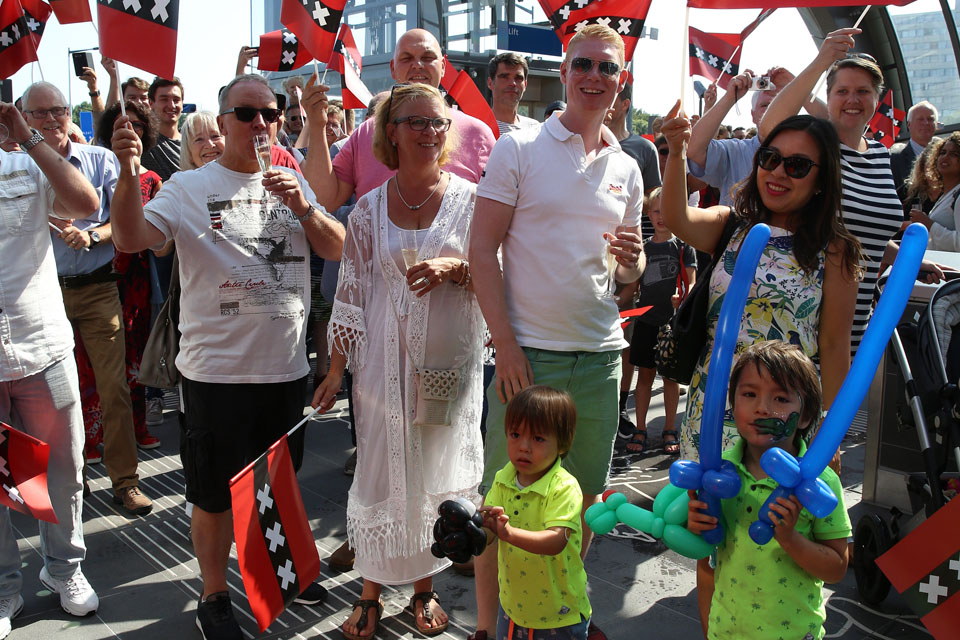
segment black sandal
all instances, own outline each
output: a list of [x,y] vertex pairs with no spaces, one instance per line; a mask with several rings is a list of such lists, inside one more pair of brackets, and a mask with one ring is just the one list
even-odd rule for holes
[[[678,438],[678,431],[675,429],[664,429],[662,432],[664,452],[670,455],[679,455],[680,451],[680,444]],[[669,442],[667,438],[673,438]]]
[[[642,453],[646,450],[647,440],[647,431],[645,427],[641,428],[634,426],[632,432],[629,437],[624,437],[618,432],[615,448],[619,451],[624,451],[631,454],[637,454]],[[632,447],[640,447],[638,448],[630,448]]]
[[[341,625],[341,631],[344,637],[348,640],[368,640],[375,635],[382,616],[383,606],[381,602],[377,600],[365,599],[358,599],[353,603],[351,611],[360,606],[361,614],[357,622],[358,633],[354,634],[348,633]],[[368,613],[371,608],[376,608],[376,617],[371,631],[367,636],[360,633],[367,627],[368,617]]]
[[426,636],[433,636],[444,632],[448,627],[449,621],[437,626],[421,626],[417,619],[416,610],[416,604],[420,601],[422,609],[422,618],[424,622],[429,624],[433,621],[434,617],[433,613],[429,605],[431,601],[436,601],[439,605],[440,601],[438,594],[434,591],[415,593],[411,598],[409,607],[414,616],[415,625],[420,632]]

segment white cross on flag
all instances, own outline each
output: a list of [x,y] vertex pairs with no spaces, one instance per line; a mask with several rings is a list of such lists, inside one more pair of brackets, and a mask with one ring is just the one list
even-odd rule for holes
[[318,61],[329,60],[342,19],[346,0],[282,0],[281,11],[281,23],[296,35],[308,52]]
[[574,35],[589,24],[600,24],[615,29],[623,40],[625,48],[625,61],[629,64],[642,31],[644,22],[652,0],[564,0],[538,0],[565,49]]
[[[725,89],[731,77],[739,73],[740,52],[737,48],[741,41],[741,34],[728,34],[706,33],[690,26],[689,31],[689,71],[691,75],[697,75],[713,81],[720,79],[720,87]],[[721,69],[724,74],[721,79]]]
[[372,94],[361,80],[362,58],[349,26],[345,22],[341,27],[331,56],[327,63],[328,69],[341,72],[343,104],[345,108],[366,108],[372,98]]
[[0,78],[9,78],[24,65],[37,59],[37,48],[52,9],[42,0],[21,0],[17,1],[5,0],[0,3]]
[[260,36],[259,43],[259,49],[257,65],[258,69],[268,71],[287,71],[299,68],[310,62],[311,57],[304,47],[301,47],[297,35],[286,29],[280,29]]

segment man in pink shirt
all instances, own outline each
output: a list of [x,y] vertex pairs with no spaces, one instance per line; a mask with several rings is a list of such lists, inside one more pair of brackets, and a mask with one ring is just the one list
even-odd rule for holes
[[[306,171],[321,205],[328,211],[334,211],[354,194],[358,198],[382,184],[396,173],[376,160],[372,151],[374,124],[373,119],[369,119],[358,127],[348,139],[331,164],[326,144],[313,145],[305,163],[319,163],[315,171]],[[439,87],[444,67],[443,54],[438,41],[430,32],[422,29],[411,29],[398,40],[393,58],[390,62],[392,77],[398,83],[422,83]],[[479,120],[454,108],[452,130],[460,140],[444,169],[474,183],[478,183],[495,140],[490,128]],[[327,88],[322,86],[308,87],[303,98],[305,108],[312,107],[307,114],[313,125],[322,126],[326,116],[326,101],[317,101],[315,106],[309,98],[311,93],[325,93]]]

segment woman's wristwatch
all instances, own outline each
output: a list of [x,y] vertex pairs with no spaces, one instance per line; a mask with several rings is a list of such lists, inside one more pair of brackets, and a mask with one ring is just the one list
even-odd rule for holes
[[463,270],[463,275],[460,280],[456,284],[461,287],[466,287],[470,284],[471,280],[471,275],[469,267],[469,262],[466,260],[461,260],[460,266]]

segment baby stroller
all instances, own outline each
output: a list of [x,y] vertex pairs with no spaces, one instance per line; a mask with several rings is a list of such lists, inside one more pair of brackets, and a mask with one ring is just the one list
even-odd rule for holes
[[[874,512],[861,517],[854,530],[854,568],[857,587],[862,601],[875,607],[887,597],[891,584],[874,561],[946,503],[941,478],[951,459],[960,470],[960,376],[960,280],[955,276],[936,290],[917,321],[902,323],[892,334],[890,346],[905,383],[905,399],[897,408],[897,420],[901,430],[916,428],[923,461],[923,473],[911,473],[907,478],[907,489],[913,514],[905,514],[895,507],[891,508],[889,521]],[[885,280],[880,279],[878,290]]]

